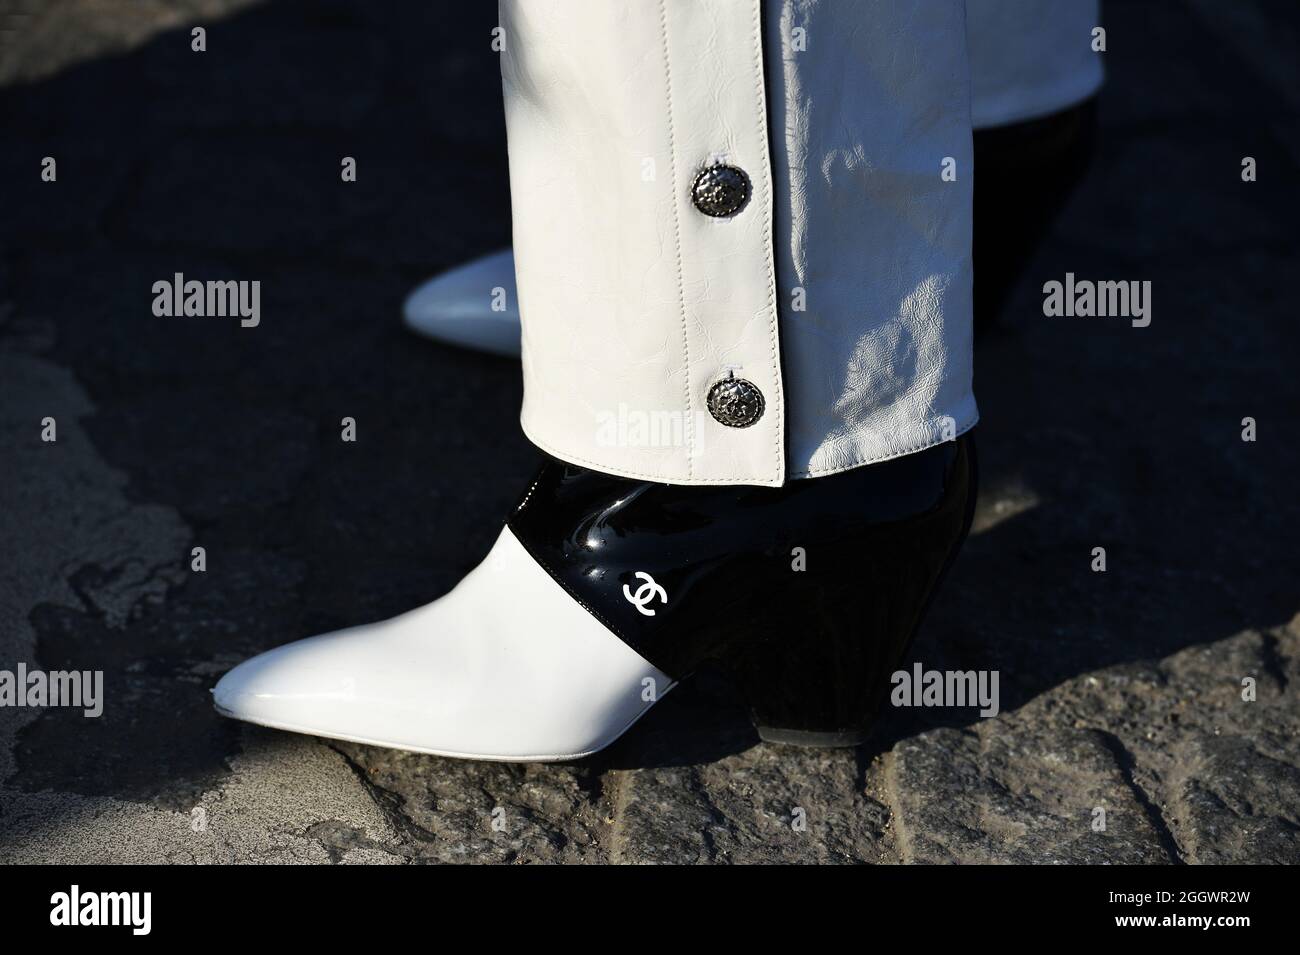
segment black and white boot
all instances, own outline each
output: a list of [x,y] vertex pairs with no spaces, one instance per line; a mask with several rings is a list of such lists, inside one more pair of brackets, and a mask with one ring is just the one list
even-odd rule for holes
[[609,746],[680,681],[708,662],[732,674],[748,700],[754,722],[764,740],[807,745],[855,745],[864,739],[894,671],[969,528],[975,492],[975,454],[969,434],[956,440],[884,463],[774,488],[738,486],[682,487],[619,478],[556,461],[547,462],[515,510],[487,558],[445,597],[394,619],[299,641],[252,658],[225,675],[214,690],[216,709],[228,716],[279,729],[445,756],[516,761],[573,760]]

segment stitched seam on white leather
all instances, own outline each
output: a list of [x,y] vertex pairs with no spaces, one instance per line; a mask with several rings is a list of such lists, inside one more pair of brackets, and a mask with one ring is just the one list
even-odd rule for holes
[[666,7],[666,0],[660,0],[661,25],[667,102],[667,125],[672,187],[672,203],[676,259],[684,359],[684,389],[686,412],[684,427],[687,479],[693,478],[694,441],[692,403],[692,378],[690,357],[689,332],[686,306],[678,189],[681,184],[678,179],[678,173],[673,114],[673,100]]
[[762,41],[763,19],[762,0],[755,0],[753,5],[755,26],[756,91],[760,149],[762,165],[762,185],[764,192],[763,213],[767,219],[762,228],[770,314],[769,327],[773,380],[776,393],[772,411],[775,416],[775,476],[779,479],[785,474],[783,426],[784,422],[783,399],[784,384],[782,379],[779,354],[779,322],[772,238],[774,215],[772,189],[773,175],[770,154],[770,141],[767,123],[763,47]]
[[[537,437],[530,429],[526,421],[521,418],[521,428],[528,440],[542,450],[562,461],[585,466],[609,475],[657,481],[668,484],[681,484],[685,483],[679,474],[658,474],[611,466],[608,462],[593,461],[574,454],[567,450],[562,450]],[[751,484],[746,478],[732,477],[703,479],[699,478],[692,478],[689,483],[694,486],[713,485],[746,485]],[[767,483],[756,486],[780,486]]]
[[[803,477],[826,476],[851,470],[857,467],[880,463],[943,444],[952,439],[929,440],[930,441],[882,456],[857,459],[844,464],[826,468],[810,469],[790,473],[789,477]],[[977,413],[971,420],[956,429],[953,439],[968,431],[978,422],[979,417]]]

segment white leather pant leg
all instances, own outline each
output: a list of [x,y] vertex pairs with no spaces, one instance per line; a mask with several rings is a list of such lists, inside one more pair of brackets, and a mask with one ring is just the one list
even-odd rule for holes
[[969,49],[972,81],[972,120],[976,130],[1025,121],[1061,111],[1093,95],[1104,82],[1102,56],[1092,51],[1092,30],[1100,24],[1099,0],[967,0]]
[[[970,114],[963,0],[634,0],[502,0],[503,66],[525,387],[522,423],[530,439],[558,457],[614,474],[673,483],[781,485],[787,478],[826,474],[908,453],[956,436],[976,420],[970,369]],[[705,216],[691,201],[691,186],[700,171],[719,162],[741,168],[752,183],[748,203],[729,217]],[[709,390],[731,374],[752,383],[764,397],[763,413],[749,427],[729,427],[706,410]],[[946,156],[956,163],[956,181],[941,178]]]
[[[868,0],[850,3],[785,0],[770,5],[768,79],[774,126],[773,145],[776,185],[776,260],[783,308],[781,328],[788,410],[788,477],[824,475],[922,450],[968,430],[978,418],[972,391],[971,250],[973,170],[964,3],[929,0]],[[788,39],[801,34],[807,42],[804,51]]]

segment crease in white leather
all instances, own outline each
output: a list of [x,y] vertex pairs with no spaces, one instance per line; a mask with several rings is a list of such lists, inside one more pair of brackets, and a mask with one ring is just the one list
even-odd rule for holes
[[[802,289],[806,310],[783,309],[781,328],[788,410],[789,477],[829,474],[921,450],[968,430],[978,418],[972,389],[971,260],[973,166],[964,4],[959,0],[864,0],[854,4],[785,0],[770,4],[768,82],[770,100],[784,115],[773,116],[777,286],[785,303]],[[798,50],[787,40],[802,29],[808,49]],[[945,159],[955,161],[956,181],[942,178]]]
[[673,686],[672,680],[641,657],[582,607],[532,558],[507,527],[483,562],[444,597],[394,619],[297,641],[245,661],[220,680],[213,692],[217,710],[239,719],[280,729],[440,755],[511,761],[534,761],[578,758],[608,746],[654,704],[643,698],[646,678],[653,680],[659,698]]
[[1092,51],[1092,30],[1100,24],[1099,0],[967,0],[968,37],[971,77],[972,121],[976,129],[1026,121],[1059,112],[1086,99],[1097,91],[1104,81],[1103,56]]
[[[581,0],[552,5],[502,0],[503,67],[525,391],[521,423],[532,441],[559,458],[615,474],[670,483],[779,485],[788,478],[827,474],[921,450],[968,430],[978,417],[971,388],[971,127],[963,0],[773,0],[760,8],[755,0],[673,0],[628,4]],[[749,205],[728,219],[704,217],[689,202],[689,186],[700,169],[717,160],[743,167],[754,183]],[[702,412],[708,388],[731,371],[757,384],[767,400],[766,414],[750,429],[728,429]],[[685,441],[661,446],[601,444],[600,421],[622,407],[649,414],[676,413],[685,423]],[[796,52],[789,41],[794,27],[804,28],[808,48]],[[957,161],[957,182],[941,180],[944,157]],[[805,297],[806,311],[791,308],[797,288]]]

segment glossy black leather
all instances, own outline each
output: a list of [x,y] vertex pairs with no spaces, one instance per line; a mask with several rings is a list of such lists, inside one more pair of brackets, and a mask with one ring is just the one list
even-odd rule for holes
[[[659,669],[679,680],[710,660],[728,669],[745,689],[759,726],[806,733],[857,736],[874,711],[941,578],[968,530],[976,486],[973,442],[968,436],[912,455],[828,477],[791,481],[782,488],[673,486],[619,478],[556,461],[546,463],[508,522],[524,546],[572,596]],[[649,573],[668,596],[644,603],[655,615],[645,616],[624,595],[643,586],[636,572]],[[801,548],[806,569],[796,570],[797,548]]]

